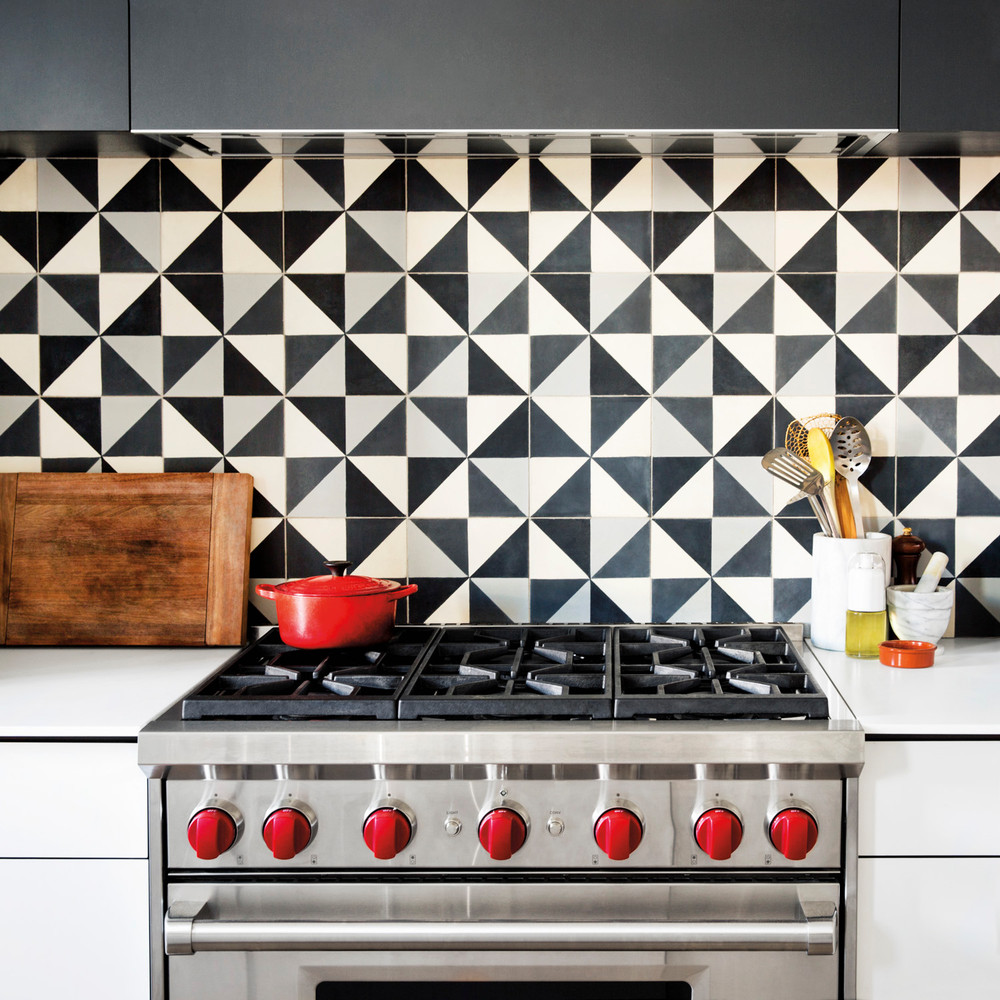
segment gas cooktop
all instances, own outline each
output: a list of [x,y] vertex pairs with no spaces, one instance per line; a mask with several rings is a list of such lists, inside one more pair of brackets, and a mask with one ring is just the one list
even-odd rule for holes
[[370,648],[305,650],[283,644],[275,627],[233,656],[209,681],[182,701],[182,720],[270,720],[359,719],[363,720],[634,719],[828,719],[828,700],[805,665],[787,625],[694,625],[450,626],[403,626],[389,643]]

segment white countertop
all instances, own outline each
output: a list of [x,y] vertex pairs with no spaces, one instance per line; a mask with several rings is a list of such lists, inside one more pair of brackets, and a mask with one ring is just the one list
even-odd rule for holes
[[134,738],[142,727],[218,667],[236,651],[234,647],[193,648],[127,647],[0,647],[0,738]]
[[920,669],[889,668],[876,660],[853,659],[842,653],[810,647],[847,703],[867,734],[1000,736],[1000,638],[941,639],[932,667]]
[[[0,647],[0,738],[134,738],[143,726],[216,669],[235,652],[235,648],[67,647]],[[986,735],[1000,737],[1000,638],[942,639],[932,668],[902,669],[887,667],[874,660],[857,660],[840,653],[810,647],[868,735]]]

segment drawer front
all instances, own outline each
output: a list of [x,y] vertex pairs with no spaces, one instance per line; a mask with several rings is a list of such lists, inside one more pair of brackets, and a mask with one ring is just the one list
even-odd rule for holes
[[863,856],[1000,856],[1000,841],[995,834],[1000,823],[1000,783],[995,779],[1000,770],[1000,741],[878,741],[865,743],[865,765],[859,780],[859,853]]
[[5,742],[0,743],[0,801],[4,802],[8,821],[0,825],[0,858],[147,858],[146,779],[137,764],[137,744],[133,743]]
[[858,1000],[929,1000],[996,997],[1000,968],[997,928],[1000,924],[1000,858],[862,858],[858,868]]
[[150,993],[148,919],[148,864],[143,860],[42,859],[38,860],[0,859],[0,930],[0,992],[4,997],[42,1000],[148,1000]]

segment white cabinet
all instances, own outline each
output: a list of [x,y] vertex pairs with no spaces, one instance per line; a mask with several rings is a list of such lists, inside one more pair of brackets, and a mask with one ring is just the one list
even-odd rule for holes
[[141,1000],[149,996],[148,891],[146,782],[136,762],[136,743],[0,741],[0,795],[5,820],[0,825],[0,996],[47,1000]]
[[149,995],[148,890],[147,861],[140,859],[0,859],[0,996],[41,1000],[139,1000]]
[[859,862],[859,921],[858,1000],[939,1000],[943,998],[966,998],[980,1000],[1000,995],[1000,858],[861,858]]
[[913,740],[867,741],[865,748],[865,763],[859,782],[859,854],[863,856],[1000,856],[1000,783],[995,779],[1000,772],[1000,741],[938,740]]
[[943,997],[985,998],[997,996],[1000,979],[1000,786],[995,777],[1000,766],[1000,741],[926,740],[868,741],[859,786],[858,955],[858,1000],[939,1000]]
[[0,742],[0,801],[21,814],[23,821],[0,823],[0,858],[82,857],[89,858],[147,858],[146,779],[137,764],[136,742],[114,743],[40,742]]

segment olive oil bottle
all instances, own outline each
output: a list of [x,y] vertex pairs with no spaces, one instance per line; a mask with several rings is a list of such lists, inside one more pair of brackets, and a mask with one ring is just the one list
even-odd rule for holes
[[881,556],[873,552],[862,552],[854,556],[849,564],[847,578],[847,599],[845,651],[848,656],[859,658],[878,658],[879,646],[887,637],[885,593],[885,566]]

